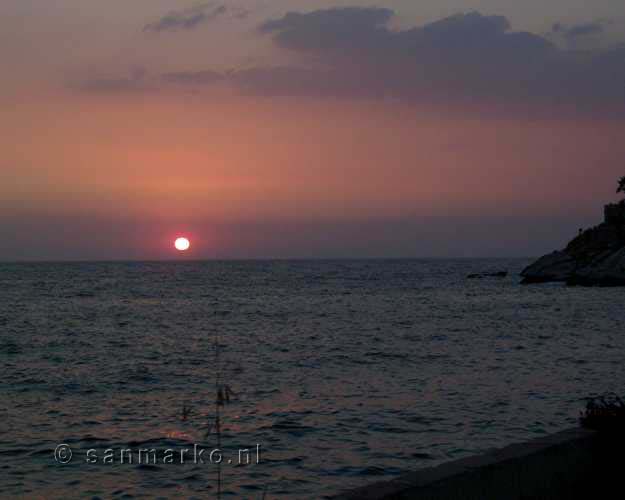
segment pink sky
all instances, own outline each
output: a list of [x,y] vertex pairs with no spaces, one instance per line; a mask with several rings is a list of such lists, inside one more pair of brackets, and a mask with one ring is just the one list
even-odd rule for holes
[[[0,238],[0,259],[171,258],[173,237],[185,233],[192,237],[194,257],[465,256],[528,255],[566,244],[566,236],[582,225],[600,221],[602,204],[614,200],[615,180],[624,173],[625,102],[613,81],[623,75],[612,71],[625,52],[617,48],[625,7],[607,0],[584,10],[582,3],[530,2],[532,15],[520,13],[514,2],[480,2],[483,16],[461,18],[454,26],[441,28],[441,48],[427,38],[414,53],[401,52],[412,28],[467,9],[464,2],[425,2],[420,10],[410,2],[363,2],[396,11],[381,39],[367,25],[343,36],[345,22],[366,23],[370,11],[345,11],[337,28],[332,28],[334,9],[316,17],[282,18],[287,11],[309,12],[348,4],[344,2],[214,2],[203,4],[157,1],[113,2],[91,8],[76,0],[54,3],[8,0],[0,8],[5,68],[0,86]],[[506,15],[511,26],[493,35],[502,48],[472,62],[454,45],[472,39],[472,23],[502,24],[490,14]],[[154,29],[160,19],[189,20],[197,11],[203,16],[197,26]],[[542,65],[528,65],[524,58],[531,51],[541,51]],[[532,37],[506,37],[518,30],[532,30]]]

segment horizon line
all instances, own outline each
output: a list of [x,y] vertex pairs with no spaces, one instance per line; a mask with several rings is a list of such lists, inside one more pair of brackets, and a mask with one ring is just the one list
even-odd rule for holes
[[409,257],[404,257],[275,257],[225,258],[171,259],[44,259],[4,260],[0,259],[0,265],[9,264],[73,264],[96,263],[181,263],[230,262],[287,262],[292,261],[296,262],[315,261],[384,261],[421,260],[517,260],[538,258],[535,256],[485,256],[473,257],[455,256],[445,257],[435,256]]

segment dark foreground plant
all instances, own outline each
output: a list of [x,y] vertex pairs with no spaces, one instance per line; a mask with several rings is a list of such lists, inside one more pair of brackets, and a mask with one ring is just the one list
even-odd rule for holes
[[608,393],[588,399],[586,407],[580,418],[582,427],[598,430],[605,430],[605,429],[625,431],[625,402],[618,396],[614,393]]
[[[218,327],[213,335],[214,353],[214,370],[215,376],[214,393],[215,397],[214,402],[214,418],[207,423],[204,439],[207,440],[213,432],[216,437],[216,448],[221,451],[222,437],[222,416],[224,407],[227,406],[236,395],[230,385],[224,383],[223,363],[221,357],[221,350],[222,346]],[[222,491],[223,477],[222,473],[221,460],[217,461],[217,487],[216,498],[220,500],[222,495]],[[186,418],[191,413],[191,409],[185,407],[183,410],[183,418]],[[263,490],[262,500],[265,500],[268,488],[267,484]],[[225,315],[229,313],[222,313]]]
[[[214,336],[215,368],[215,400],[214,421],[213,425],[209,424],[205,437],[207,439],[213,429],[217,437],[217,449],[221,451],[221,443],[222,439],[221,432],[222,425],[221,418],[221,408],[230,403],[231,396],[234,396],[234,393],[228,385],[222,384],[222,371],[220,355],[221,346],[218,331]],[[221,459],[217,464],[217,500],[221,499],[222,485],[222,476]]]
[[625,175],[618,180],[617,194],[622,192],[623,193],[625,194]]

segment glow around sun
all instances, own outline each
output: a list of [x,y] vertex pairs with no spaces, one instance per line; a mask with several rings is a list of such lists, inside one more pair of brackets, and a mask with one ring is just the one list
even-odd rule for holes
[[184,251],[188,250],[190,246],[190,242],[187,238],[181,237],[176,239],[174,244],[175,248],[179,251]]

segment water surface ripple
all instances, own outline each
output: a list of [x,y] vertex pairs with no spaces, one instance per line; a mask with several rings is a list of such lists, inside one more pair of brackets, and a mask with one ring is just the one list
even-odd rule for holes
[[[158,263],[0,264],[0,497],[92,498],[202,498],[215,492],[215,466],[187,463],[150,465],[86,464],[86,449],[179,448],[196,442],[214,448],[215,436],[205,438],[206,425],[213,415],[215,333],[219,334],[224,377],[237,395],[224,411],[222,446],[227,451],[261,444],[261,464],[243,467],[223,465],[225,493],[259,500],[267,487],[267,498],[318,498],[348,488],[575,425],[585,396],[609,390],[621,393],[624,386],[625,291],[618,289],[567,288],[559,285],[521,287],[516,276],[527,260],[384,260],[376,261],[315,261]],[[63,466],[54,462],[52,449],[65,442],[74,450],[74,462]],[[512,271],[506,279],[466,280],[466,274],[501,269]],[[181,419],[184,406],[192,409],[188,420]]]

